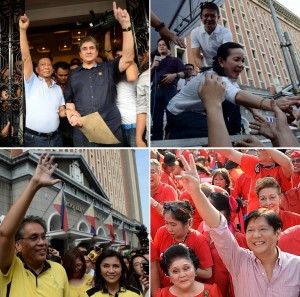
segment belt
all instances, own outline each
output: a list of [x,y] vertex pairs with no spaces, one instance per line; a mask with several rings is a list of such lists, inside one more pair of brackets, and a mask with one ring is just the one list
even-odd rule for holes
[[58,130],[57,130],[53,132],[46,133],[38,132],[36,131],[26,127],[25,130],[25,132],[29,132],[27,133],[37,136],[46,137],[50,137],[48,138],[55,136],[58,132]]
[[136,124],[134,123],[132,124],[122,124],[121,126],[122,130],[129,130],[135,128],[136,128]]
[[155,87],[160,89],[165,88],[173,87],[177,87],[177,86],[173,84],[172,85],[168,85],[158,84],[153,87]]

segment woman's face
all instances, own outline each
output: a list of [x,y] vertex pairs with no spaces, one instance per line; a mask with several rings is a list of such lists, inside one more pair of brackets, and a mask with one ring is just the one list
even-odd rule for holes
[[243,49],[239,48],[229,49],[230,55],[224,60],[220,58],[219,60],[219,64],[224,68],[224,72],[227,77],[234,80],[238,79],[238,78],[240,74],[243,70],[244,69],[245,57]]
[[268,210],[272,210],[278,214],[279,212],[280,200],[280,196],[276,188],[272,188],[268,187],[269,188],[264,188],[260,190],[258,196],[260,207],[270,209]]
[[166,228],[169,233],[174,239],[178,241],[182,241],[188,232],[189,231],[189,227],[188,223],[184,224],[180,221],[175,219],[172,213],[172,211],[166,211],[164,215],[164,220]]
[[226,189],[226,182],[225,180],[221,174],[217,174],[213,180],[213,185],[214,185],[218,186],[224,189]]
[[110,284],[114,284],[118,283],[120,278],[122,274],[122,268],[120,260],[116,257],[115,256],[113,257],[108,257],[103,260],[100,265],[100,272],[106,283]]
[[73,276],[74,278],[78,278],[80,277],[82,273],[82,269],[84,264],[83,263],[80,259],[81,258],[77,258],[75,261],[74,265],[74,269]]
[[168,270],[171,282],[177,287],[185,290],[192,287],[194,285],[196,272],[193,264],[189,259],[181,258],[176,258],[172,263]]
[[135,257],[132,261],[132,265],[134,270],[137,275],[141,276],[145,275],[142,264],[144,262],[146,262],[144,258],[142,257]]

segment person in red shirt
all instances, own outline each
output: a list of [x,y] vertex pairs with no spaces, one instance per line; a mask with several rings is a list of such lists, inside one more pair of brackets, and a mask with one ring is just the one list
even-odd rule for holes
[[[213,192],[205,196],[207,196],[210,203],[218,210],[224,215],[228,223],[229,229],[236,239],[240,247],[248,248],[246,240],[245,234],[241,233],[235,226],[233,222],[235,216],[238,209],[236,203],[234,203],[234,198],[229,198],[228,193],[226,192]],[[208,232],[203,230],[203,224],[202,222],[197,230],[202,234],[209,240],[210,244],[210,248],[214,264],[213,273],[212,277],[209,282],[210,284],[216,283],[218,286],[223,296],[230,297],[234,297],[233,287],[230,274],[227,269],[219,255],[219,254]]]
[[165,184],[161,182],[161,166],[159,162],[154,159],[150,159],[150,182],[151,196],[150,201],[151,207],[150,211],[151,233],[151,237],[154,238],[157,230],[164,225],[164,221],[162,215],[163,206],[164,202],[177,200],[177,195],[174,189],[169,185]]
[[[196,272],[196,280],[206,280],[211,279],[213,262],[212,260],[208,242],[205,237],[196,230],[191,228],[193,215],[193,206],[187,201],[174,201],[169,203],[165,203],[163,213],[165,225],[158,230],[154,239],[154,246],[157,251],[157,255],[161,255],[165,250],[173,244],[183,243],[193,249],[199,259],[199,266]],[[164,287],[170,286],[170,280],[161,272],[161,280]],[[152,261],[156,259],[152,259]]]
[[195,280],[196,271],[199,265],[199,260],[192,249],[183,244],[176,244],[171,246],[163,253],[160,265],[164,273],[169,277],[172,284],[170,287],[159,289],[155,292],[155,297],[175,297],[187,296],[204,297],[208,296],[213,297],[222,297],[222,295],[218,288],[215,284],[211,285],[202,283]]
[[290,179],[292,172],[292,166],[289,158],[284,154],[278,150],[274,149],[261,149],[257,150],[259,156],[252,156],[241,153],[234,149],[218,149],[217,151],[232,161],[241,165],[241,168],[247,175],[251,177],[251,182],[248,199],[248,204],[247,211],[248,215],[251,211],[258,209],[260,206],[258,200],[257,194],[255,192],[255,184],[258,179],[263,177],[270,176],[274,177],[279,183],[283,192],[288,191],[291,187]]
[[178,190],[176,177],[175,176],[173,172],[174,172],[176,163],[176,156],[173,154],[169,152],[167,152],[164,156],[164,160],[162,164],[162,168],[163,170],[161,176],[161,182],[168,184],[173,187],[176,192],[177,192],[178,196],[180,195],[180,191]]
[[292,188],[297,187],[300,183],[300,151],[294,151],[290,156],[293,169],[291,180],[291,184]]
[[265,208],[272,210],[279,215],[281,219],[283,224],[282,231],[283,231],[290,227],[300,224],[300,215],[289,211],[284,211],[280,209],[281,189],[279,184],[274,178],[270,177],[266,177],[257,180],[255,187],[255,191],[258,196],[260,207]]
[[283,232],[280,235],[278,245],[281,250],[285,252],[299,256],[300,256],[300,225],[296,225],[287,229]]

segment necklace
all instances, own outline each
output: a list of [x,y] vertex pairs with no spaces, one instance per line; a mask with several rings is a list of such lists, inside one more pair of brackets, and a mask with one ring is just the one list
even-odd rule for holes
[[173,243],[179,243],[177,244],[181,243],[184,244],[190,232],[189,230],[185,235],[183,241],[178,241],[173,238]]

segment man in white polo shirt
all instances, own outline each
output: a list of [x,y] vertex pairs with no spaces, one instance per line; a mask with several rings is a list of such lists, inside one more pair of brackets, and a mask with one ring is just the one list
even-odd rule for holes
[[219,12],[218,6],[214,3],[210,2],[205,2],[200,5],[200,17],[202,25],[192,30],[191,35],[191,46],[196,65],[200,68],[207,67],[211,67],[213,63],[213,57],[216,56],[217,50],[219,46],[227,42],[233,41],[231,31],[217,23],[220,17]]
[[59,122],[59,117],[66,117],[68,112],[76,114],[76,112],[65,109],[65,102],[61,88],[52,80],[53,68],[51,60],[48,58],[41,58],[38,62],[36,69],[38,76],[33,72],[33,66],[27,39],[27,30],[29,26],[29,18],[25,15],[21,16],[19,21],[20,37],[20,45],[23,64],[26,105],[26,120],[24,138],[24,145],[27,147],[62,147],[63,145],[61,132],[58,130]]

